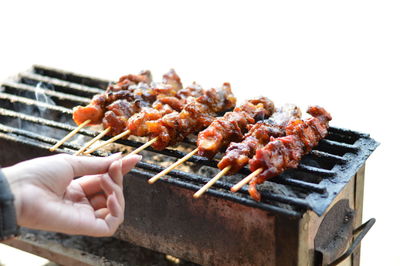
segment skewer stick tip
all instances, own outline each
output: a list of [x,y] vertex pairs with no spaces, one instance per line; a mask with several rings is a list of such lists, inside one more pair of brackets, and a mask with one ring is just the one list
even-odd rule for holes
[[222,170],[214,177],[208,182],[192,196],[197,199],[198,198],[203,194],[213,185],[222,177],[231,169],[231,166],[227,166]]
[[158,140],[158,137],[156,137],[152,139],[139,147],[130,153],[131,154],[136,154],[142,151],[153,144],[155,142]]
[[231,192],[236,192],[242,188],[245,185],[250,182],[252,178],[258,175],[264,170],[263,168],[259,168],[243,179],[231,188]]
[[127,130],[113,137],[99,145],[83,153],[86,155],[87,155],[109,144],[116,141],[117,140],[124,137],[129,134],[130,134],[131,131],[129,130]]
[[88,120],[85,121],[78,126],[72,131],[59,141],[53,146],[49,149],[49,150],[53,152],[54,151],[57,149],[67,141],[71,138],[78,133],[78,131],[84,127],[92,121],[88,119]]
[[79,155],[86,150],[97,141],[100,139],[105,135],[112,129],[109,127],[104,130],[91,140],[84,145],[81,149],[74,153],[75,156]]
[[197,148],[191,152],[186,155],[171,165],[167,168],[162,171],[153,177],[148,180],[148,183],[151,184],[155,183],[158,180],[162,177],[169,173],[172,170],[186,161],[191,157],[198,152],[199,149]]

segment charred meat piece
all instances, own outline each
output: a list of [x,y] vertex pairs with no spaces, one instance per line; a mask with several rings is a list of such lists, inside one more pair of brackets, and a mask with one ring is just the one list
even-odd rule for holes
[[[105,128],[112,127],[108,134],[109,135],[117,135],[128,129],[132,130],[131,134],[143,137],[146,132],[144,127],[146,119],[160,119],[164,114],[170,113],[176,109],[181,111],[183,104],[176,96],[176,90],[171,85],[165,84],[158,84],[157,87],[150,88],[146,85],[141,88],[136,88],[133,92],[134,98],[129,101],[125,100],[117,100],[108,106],[107,107],[108,111],[104,117],[103,120],[103,127]],[[107,114],[110,111],[115,113],[115,115]],[[178,77],[175,72],[174,78]],[[153,102],[150,107],[149,102]],[[164,77],[163,81],[168,80]],[[124,91],[120,91],[117,93],[126,92]],[[122,107],[120,103],[124,103]],[[118,119],[118,124],[115,123]],[[153,101],[155,97],[157,100]]]
[[129,102],[124,99],[122,100],[118,100],[112,103],[106,107],[107,111],[104,116],[102,122],[103,120],[103,128],[111,128],[107,135],[116,135],[122,132],[126,129],[126,123],[129,117],[140,110],[141,110],[140,102],[138,101]]
[[188,97],[192,97],[196,98],[199,97],[204,94],[204,90],[199,84],[195,83],[192,84],[192,85],[185,87],[187,88],[182,89],[177,92],[177,97],[180,99],[187,99]]
[[130,74],[126,75],[120,77],[119,81],[115,84],[110,84],[110,85],[107,90],[110,91],[129,90],[129,86],[136,85],[140,83],[144,83],[149,85],[152,81],[152,76],[150,70],[146,70],[141,72],[137,75]]
[[206,106],[211,113],[217,113],[228,110],[232,108],[236,105],[236,99],[233,94],[231,90],[231,85],[228,83],[224,83],[221,89],[212,89],[205,91],[204,95],[201,96],[195,101]]
[[128,117],[134,113],[135,113],[141,110],[141,107],[138,101],[128,102],[128,101],[124,99],[122,100],[118,100],[112,103],[106,107],[106,109],[113,112],[117,115],[120,116],[124,116]]
[[144,71],[137,75],[130,74],[121,77],[117,83],[110,84],[105,92],[94,96],[90,104],[84,107],[80,106],[75,107],[73,111],[73,119],[78,125],[89,119],[91,120],[90,125],[98,124],[101,123],[105,113],[107,111],[106,107],[116,101],[121,100],[125,100],[129,102],[134,102],[135,107],[139,107],[151,106],[152,103],[157,100],[160,95],[164,97],[172,96],[175,97],[177,93],[177,88],[181,88],[180,79],[174,70],[172,70],[163,76],[163,83],[159,84],[152,83],[152,79],[150,71]]
[[276,138],[271,137],[270,142],[265,146],[257,150],[255,156],[250,160],[249,164],[252,171],[262,168],[263,170],[260,174],[251,180],[249,186],[249,192],[251,197],[258,201],[262,198],[256,188],[256,185],[262,183],[269,178],[273,177],[280,174],[287,169],[297,167],[302,157],[309,152],[317,145],[319,141],[327,135],[329,126],[329,122],[332,118],[330,114],[323,108],[316,106],[312,106],[306,111],[314,117],[304,120],[292,120],[286,128],[286,132],[287,136]]
[[197,146],[199,149],[198,154],[210,159],[214,157],[218,151],[224,149],[233,141],[241,141],[245,132],[247,126],[256,122],[256,119],[267,118],[275,111],[274,105],[272,101],[262,96],[261,98],[247,101],[239,107],[236,107],[233,112],[228,112],[222,117],[216,118],[206,129],[199,133],[197,141]]
[[271,137],[281,137],[286,134],[285,129],[290,120],[299,119],[301,116],[301,111],[296,105],[288,104],[282,107],[277,109],[270,118],[248,126],[249,131],[244,137],[243,141],[239,142],[231,142],[226,151],[225,155],[218,164],[219,169],[223,169],[228,166],[232,166],[228,173],[229,174],[235,174],[247,164],[251,157],[253,157],[257,149],[266,145],[269,141]]
[[163,79],[162,83],[163,83],[170,86],[171,87],[177,92],[181,90],[183,87],[180,78],[176,73],[174,69],[171,69],[169,72],[163,75]]
[[179,112],[183,110],[188,98],[192,96],[195,97],[205,92],[199,85],[195,87],[191,86],[181,90],[185,90],[185,93],[181,94],[179,90],[176,97],[167,96],[169,97],[161,97],[156,101],[152,104],[152,108],[142,108],[142,110],[131,117],[128,122],[128,127],[131,131],[132,135],[139,136],[147,136],[150,134],[147,122],[157,120],[162,118],[162,117],[175,111]]
[[83,123],[88,120],[92,121],[88,125],[93,125],[101,123],[104,114],[104,110],[100,105],[94,104],[90,104],[86,106],[85,107],[81,106],[74,107],[73,112],[73,119],[76,124],[79,125]]
[[113,136],[123,132],[126,128],[126,124],[127,120],[125,116],[119,116],[115,114],[115,113],[111,111],[107,111],[104,116],[103,119],[103,127],[106,128],[111,128],[111,129],[108,133],[108,135],[112,135]]
[[151,146],[156,149],[161,150],[182,140],[188,135],[199,131],[210,125],[215,118],[215,113],[228,110],[234,107],[236,103],[236,99],[233,95],[229,83],[224,83],[222,88],[218,89],[212,89],[208,90],[201,96],[197,98],[188,98],[188,103],[186,104],[181,112],[175,112],[168,114],[157,120],[146,122],[151,138],[158,137],[157,141]]
[[92,125],[101,123],[105,112],[105,107],[111,103],[117,100],[121,99],[125,99],[131,101],[135,99],[135,97],[131,90],[128,90],[129,86],[136,85],[140,82],[146,81],[151,82],[151,75],[149,71],[145,71],[138,75],[130,75],[122,76],[116,84],[110,84],[105,92],[94,96],[90,104],[86,106],[78,106],[73,109],[73,119],[77,125],[79,125],[87,120],[91,120],[91,123],[88,125]]

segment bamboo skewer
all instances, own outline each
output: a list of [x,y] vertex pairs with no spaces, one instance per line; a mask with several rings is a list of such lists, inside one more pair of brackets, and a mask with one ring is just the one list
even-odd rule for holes
[[109,144],[121,138],[125,137],[125,136],[130,134],[132,132],[129,130],[127,130],[113,137],[101,144],[83,153],[86,155],[87,155]]
[[197,148],[191,152],[186,155],[171,165],[167,168],[150,179],[148,181],[149,184],[153,184],[154,183],[159,179],[170,172],[172,170],[189,159],[191,157],[198,152],[199,149]]
[[199,190],[193,195],[194,198],[198,198],[204,193],[213,185],[222,177],[231,169],[231,166],[227,166],[222,170],[214,177]]
[[48,150],[53,151],[54,151],[68,140],[74,136],[74,135],[78,133],[78,131],[84,127],[92,121],[90,119],[85,121],[68,134],[62,139],[59,141],[53,146]]
[[75,153],[74,154],[75,156],[80,154],[90,147],[93,144],[100,139],[105,135],[111,130],[111,127],[109,127],[104,130],[98,135],[94,138],[88,142],[79,150]]
[[131,154],[136,154],[142,151],[151,145],[158,140],[158,137],[156,137],[152,139],[139,147],[130,153]]
[[231,188],[231,192],[236,192],[242,188],[245,185],[250,182],[252,178],[258,175],[264,170],[263,168],[259,168],[243,179]]

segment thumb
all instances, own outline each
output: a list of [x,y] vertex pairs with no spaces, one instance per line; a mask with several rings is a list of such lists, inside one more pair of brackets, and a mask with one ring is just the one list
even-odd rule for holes
[[107,157],[94,157],[74,156],[66,154],[59,155],[71,166],[72,170],[73,168],[73,173],[74,177],[106,173],[108,170],[111,163],[117,160],[121,159],[122,155],[121,153],[117,153]]
[[142,157],[141,155],[132,154],[125,156],[122,160],[122,174],[124,175],[128,173],[137,163],[138,162],[142,159]]

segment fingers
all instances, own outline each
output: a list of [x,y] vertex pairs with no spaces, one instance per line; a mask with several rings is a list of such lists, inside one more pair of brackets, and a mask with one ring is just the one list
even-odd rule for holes
[[93,157],[75,156],[64,154],[58,155],[68,163],[71,167],[73,171],[73,175],[76,177],[79,176],[88,175],[101,174],[107,172],[112,162],[121,159],[122,155],[121,153],[117,153],[107,157]]
[[[114,183],[121,187],[122,191],[123,181],[123,175],[130,171],[142,157],[138,155],[129,155],[121,159],[110,164],[109,171],[109,175]],[[102,179],[101,175],[91,175],[89,176],[84,176],[80,178],[75,180],[75,182],[78,182],[81,186],[86,196],[89,197],[103,191],[103,188],[101,184],[101,179]],[[121,198],[123,196],[117,196],[123,205]],[[109,184],[110,189],[113,187]],[[108,194],[112,193],[111,189]],[[108,183],[105,181],[105,186]]]
[[111,194],[113,195],[110,195],[107,201],[107,206],[110,212],[105,218],[105,221],[108,226],[110,233],[114,234],[120,224],[123,222],[124,218],[124,211],[122,207],[119,203],[115,194]]
[[140,155],[135,154],[131,154],[126,156],[122,159],[122,171],[123,175],[127,174],[137,163],[138,162],[142,159],[142,156]]
[[[122,185],[123,181],[123,165],[124,163],[121,159],[112,163],[107,174],[102,175],[101,179],[100,184],[103,190],[107,196],[106,208],[99,209],[95,211],[96,218],[101,219],[106,223],[106,227],[102,227],[108,230],[102,235],[113,235],[117,229],[119,225],[123,222],[124,215],[125,201],[123,195]],[[128,158],[125,162],[125,167],[129,169],[135,165],[139,158],[138,157],[134,158]]]
[[[73,171],[73,175],[76,177],[78,176],[99,174],[106,173],[111,163],[122,158],[122,153],[117,153],[107,157],[93,157],[75,156],[64,154],[58,155],[68,163],[71,167]],[[137,162],[141,160],[142,156],[133,154],[127,156],[122,159],[122,172],[124,176],[128,172],[135,166]]]
[[[110,212],[110,216],[111,215],[118,218],[122,218],[124,213],[123,213],[124,211],[122,207],[119,202],[115,193],[114,193],[108,197],[107,202],[107,206]],[[122,220],[121,221],[122,223]]]
[[101,175],[97,175],[95,176],[85,176],[75,180],[72,182],[78,182],[82,188],[82,189],[87,197],[89,197],[98,193],[102,191],[102,189],[100,183],[101,179]]
[[103,208],[96,211],[95,214],[96,218],[95,222],[92,227],[93,232],[90,234],[93,236],[112,236],[116,231],[119,225],[123,222],[124,216],[124,212],[122,207],[119,203],[115,194],[113,193],[108,197],[107,202],[107,208]]
[[101,219],[105,219],[106,216],[110,213],[109,209],[105,207],[106,208],[102,208],[95,211],[95,217]]
[[107,202],[106,198],[104,194],[97,194],[95,195],[89,199],[89,201],[92,206],[94,210],[99,210],[97,209],[105,208],[107,206]]
[[118,186],[122,187],[123,183],[122,162],[122,160],[118,160],[118,161],[113,162],[110,167],[108,173],[111,178]]
[[[121,159],[121,155],[117,154],[106,158],[86,157],[75,157],[72,159],[69,157],[63,157],[72,167],[75,176],[87,175],[74,181],[80,184],[85,194],[89,199],[90,204],[93,208],[92,213],[92,221],[89,226],[84,226],[80,227],[84,234],[95,236],[110,236],[114,234],[118,227],[123,222],[124,216],[125,202],[123,194],[123,175],[129,172],[135,166],[137,162],[141,160],[141,156],[135,155],[129,155]],[[99,194],[96,193],[103,192]]]
[[[120,186],[114,182],[112,178],[109,176],[114,175],[113,177],[116,179],[122,178],[122,174],[119,167],[119,169],[120,170],[117,169],[113,170],[120,173],[116,173],[104,174],[101,179],[101,187],[108,197],[115,193],[115,195],[119,203],[122,207],[124,210],[125,205],[125,201],[124,199],[122,185]],[[115,177],[115,175],[119,175],[121,176],[119,177]]]

